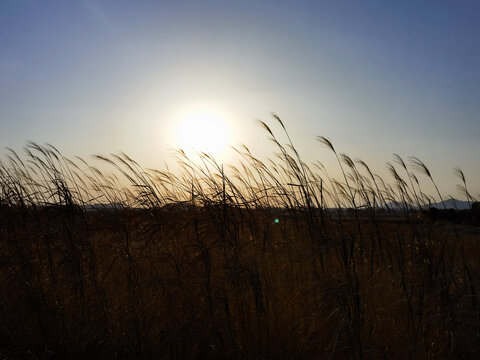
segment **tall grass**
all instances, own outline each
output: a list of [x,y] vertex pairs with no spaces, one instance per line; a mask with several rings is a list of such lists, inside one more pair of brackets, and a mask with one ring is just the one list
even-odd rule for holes
[[[95,157],[108,172],[80,158],[66,159],[54,146],[28,143],[22,156],[9,148],[0,168],[0,354],[39,354],[70,358],[355,358],[473,358],[480,352],[479,275],[479,228],[466,224],[433,223],[428,216],[429,203],[444,200],[428,167],[416,157],[407,162],[397,155],[387,166],[392,179],[381,178],[363,161],[338,152],[328,138],[318,137],[336,161],[342,177],[338,179],[320,162],[310,165],[302,160],[279,116],[273,115],[288,140],[284,145],[266,122],[260,122],[276,148],[273,159],[259,160],[246,146],[234,148],[242,160],[238,166],[222,166],[209,154],[201,153],[194,159],[179,149],[175,157],[182,171],[145,169],[125,154]],[[426,175],[436,190],[437,199],[423,192],[418,176]],[[457,168],[461,188],[470,203],[476,200],[468,191],[464,173]]]

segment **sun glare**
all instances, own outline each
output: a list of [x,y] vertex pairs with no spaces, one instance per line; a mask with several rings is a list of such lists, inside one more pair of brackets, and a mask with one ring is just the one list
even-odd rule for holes
[[177,139],[178,145],[182,150],[189,151],[198,151],[205,152],[214,156],[219,155],[226,147],[229,141],[229,131],[226,121],[221,115],[211,111],[193,111],[182,115],[178,121],[177,134]]

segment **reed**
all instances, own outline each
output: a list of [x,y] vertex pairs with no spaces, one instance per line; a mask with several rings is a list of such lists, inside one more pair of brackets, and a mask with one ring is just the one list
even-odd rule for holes
[[[272,114],[287,140],[284,145],[269,124],[260,122],[276,149],[271,159],[261,160],[245,146],[235,149],[241,160],[237,166],[220,165],[210,154],[200,153],[195,159],[180,150],[174,155],[182,171],[145,169],[126,154],[96,155],[91,162],[79,158],[67,159],[52,145],[27,144],[22,155],[9,148],[0,163],[0,353],[5,358],[18,356],[70,358],[229,358],[331,358],[473,358],[479,353],[480,319],[478,287],[480,283],[478,214],[472,210],[462,224],[432,220],[428,208],[433,198],[423,192],[418,175],[427,175],[445,209],[445,202],[429,169],[418,157],[406,162],[398,154],[386,165],[391,178],[379,177],[366,162],[338,152],[327,137],[317,138],[333,155],[339,169],[326,169],[322,163],[306,164],[300,155],[279,116]],[[461,191],[471,204],[478,200],[469,192],[463,171],[457,168]]]

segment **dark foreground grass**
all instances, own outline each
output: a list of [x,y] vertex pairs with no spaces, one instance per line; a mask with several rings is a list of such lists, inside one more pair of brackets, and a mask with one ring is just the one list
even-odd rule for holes
[[[429,169],[418,159],[413,159],[412,168],[396,155],[394,164],[389,164],[393,185],[375,175],[365,163],[336,152],[329,139],[319,138],[337,157],[343,180],[332,179],[320,163],[310,167],[302,162],[292,143],[281,146],[268,126],[264,125],[279,149],[276,161],[261,162],[245,148],[238,153],[245,159],[240,167],[225,169],[204,153],[196,163],[180,152],[178,160],[183,166],[183,173],[175,175],[167,171],[145,170],[127,156],[97,157],[115,167],[117,175],[108,175],[80,160],[65,160],[54,147],[29,144],[24,159],[12,152],[0,167],[0,356],[32,358],[140,358],[151,359],[252,358],[265,359],[478,358],[480,351],[480,264],[479,230],[473,218],[464,224],[432,222],[426,214],[430,198],[422,192],[417,176],[420,172],[433,182]],[[468,201],[474,201],[463,176],[462,187]]]

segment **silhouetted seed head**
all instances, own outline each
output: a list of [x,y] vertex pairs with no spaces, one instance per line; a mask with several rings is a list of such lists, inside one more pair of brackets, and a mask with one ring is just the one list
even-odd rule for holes
[[456,167],[454,170],[454,174],[458,176],[462,181],[464,184],[466,181],[466,179],[464,174],[462,170],[460,169],[462,168]]
[[270,128],[269,127],[265,122],[261,120],[257,120],[257,121],[260,125],[262,127],[273,137],[274,137],[274,135]]
[[393,155],[394,161],[406,170],[407,170],[407,167],[404,161],[403,160],[398,154],[394,153]]
[[411,163],[415,170],[426,175],[431,178],[432,178],[431,174],[429,170],[426,166],[421,160],[416,157],[411,157]]
[[329,148],[335,153],[336,153],[335,149],[334,149],[333,145],[329,139],[323,136],[317,136],[317,141],[318,141],[323,144]]
[[271,114],[280,124],[285,131],[286,131],[286,129],[282,121],[278,115],[273,112],[271,112]]
[[346,165],[352,169],[356,168],[355,167],[354,163],[350,157],[347,154],[343,153],[339,155],[340,156],[342,160]]

